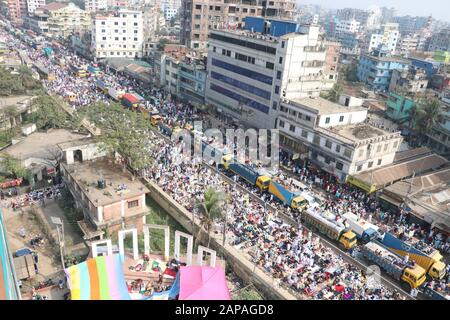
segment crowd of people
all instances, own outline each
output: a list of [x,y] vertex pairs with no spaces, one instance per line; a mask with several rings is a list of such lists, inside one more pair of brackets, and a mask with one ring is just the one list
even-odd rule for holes
[[[160,138],[155,138],[149,151],[156,163],[151,167],[143,170],[142,174],[153,180],[176,200],[196,215],[195,202],[202,201],[205,190],[211,186],[224,191],[231,199],[228,210],[228,241],[254,260],[258,266],[280,282],[301,296],[328,299],[397,299],[401,296],[379,284],[371,285],[366,276],[361,270],[344,261],[342,257],[320,242],[319,238],[307,231],[300,223],[296,226],[286,224],[275,214],[231,184],[226,183],[217,171],[202,165],[200,159],[185,160],[182,154],[183,142],[175,142],[171,144]],[[420,225],[409,223],[406,212],[398,216],[380,209],[377,199],[347,185],[338,183],[336,178],[316,168],[307,162],[300,166],[292,164],[292,176],[320,190],[326,195],[326,200],[319,205],[324,209],[331,211],[338,217],[349,211],[374,223],[378,223],[387,230],[399,236],[415,236],[425,243],[433,245],[447,253],[449,249],[449,242],[442,234],[433,230],[427,232]],[[47,58],[40,52],[18,42],[13,44],[27,51],[32,61],[42,61],[56,76],[56,80],[45,82],[48,90],[63,97],[69,90],[76,94],[75,107],[82,107],[98,101],[107,103],[111,101],[97,87],[92,78],[78,78],[71,75],[57,64],[48,63]],[[150,95],[157,97],[161,102],[159,109],[168,123],[183,126],[198,115],[189,104],[182,103],[160,90],[146,88],[140,82],[118,74],[105,73],[97,78],[125,91],[133,91],[147,99]],[[299,213],[284,206],[268,195],[257,195],[281,212],[294,218],[299,222]],[[79,65],[88,64],[85,60],[66,50],[60,49],[66,60]],[[294,187],[292,179],[284,177],[281,169],[277,177]],[[223,228],[222,222],[217,221],[216,230]],[[257,189],[253,188],[250,192],[257,194]],[[35,193],[28,198],[35,199]],[[206,119],[203,113],[199,118]]]
[[64,183],[61,183],[45,188],[31,191],[27,193],[19,195],[18,192],[14,192],[12,197],[5,197],[3,193],[4,192],[0,193],[2,207],[11,208],[15,211],[18,209],[32,205],[37,204],[45,205],[45,201],[61,197],[61,190],[65,187]]

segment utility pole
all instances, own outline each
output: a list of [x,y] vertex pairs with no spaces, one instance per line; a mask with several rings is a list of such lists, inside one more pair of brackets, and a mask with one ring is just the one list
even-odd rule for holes
[[64,228],[62,220],[58,217],[51,217],[51,221],[56,225],[57,235],[58,235],[58,239],[60,250],[61,261],[63,269],[65,269],[64,254],[64,248],[63,250],[64,244]]

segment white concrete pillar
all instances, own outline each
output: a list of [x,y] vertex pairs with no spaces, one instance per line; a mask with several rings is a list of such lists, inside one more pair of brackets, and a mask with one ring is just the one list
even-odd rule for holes
[[98,220],[100,223],[103,222],[104,218],[103,220],[103,206],[99,206],[97,209]]
[[91,247],[92,255],[94,258],[98,256],[98,247],[106,244],[107,248],[107,251],[108,255],[112,255],[112,244],[111,239],[107,239],[105,240],[100,240],[91,242]]
[[204,265],[203,264],[203,253],[205,252],[210,253],[211,257],[210,264],[211,267],[215,267],[216,265],[216,251],[200,245],[198,246],[197,259],[197,264],[200,266]]
[[119,230],[118,235],[119,248],[119,252],[122,258],[122,262],[124,260],[125,256],[124,243],[124,239],[126,234],[131,233],[133,238],[133,257],[134,261],[139,259],[138,248],[138,242],[137,231],[136,227],[131,229]]
[[193,241],[193,236],[183,232],[177,230],[176,232],[175,230],[175,237],[174,254],[177,259],[180,259],[180,238],[183,237],[187,239],[188,240],[187,251],[187,265],[192,265],[192,261]]
[[166,225],[165,225],[144,224],[143,228],[144,232],[144,248],[145,254],[150,254],[150,231],[151,229],[156,230],[163,230],[164,232],[164,258],[167,262],[168,261],[170,256],[170,227]]

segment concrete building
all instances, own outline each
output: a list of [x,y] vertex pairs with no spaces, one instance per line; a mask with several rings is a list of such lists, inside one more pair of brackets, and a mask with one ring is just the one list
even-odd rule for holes
[[389,98],[386,103],[387,105],[385,116],[390,119],[401,124],[404,124],[409,122],[411,118],[410,115],[410,110],[415,106],[415,102],[413,97],[408,96],[399,94],[394,92],[389,92]]
[[450,29],[444,29],[439,32],[432,35],[428,48],[428,51],[450,51]]
[[34,28],[39,28],[40,30],[35,31],[42,33],[47,33],[51,35],[58,36],[67,37],[74,32],[81,32],[89,29],[91,24],[90,14],[71,3],[66,3],[54,2],[35,10],[35,15],[28,20],[30,25]]
[[207,74],[206,67],[202,59],[195,59],[187,58],[178,65],[179,69],[178,75],[179,77],[178,96],[188,101],[193,105],[198,107],[202,107],[205,103],[206,82]]
[[335,33],[357,33],[360,29],[361,25],[362,24],[354,19],[351,20],[343,20],[345,21],[340,20],[336,21],[335,28]]
[[409,60],[411,61],[411,65],[416,68],[423,69],[429,77],[430,77],[438,72],[441,65],[441,63],[428,58],[424,59],[422,58],[410,57]]
[[36,10],[37,9],[46,5],[46,0],[26,0],[27,11],[28,15],[29,15],[33,14]]
[[91,240],[110,236],[114,232],[121,229],[135,227],[141,232],[147,212],[145,196],[148,190],[143,183],[133,178],[131,174],[122,170],[122,166],[117,164],[114,159],[106,158],[104,152],[99,150],[97,143],[90,138],[58,144],[63,154],[63,161],[61,165],[61,172],[68,188],[75,200],[76,207],[83,209],[84,219],[78,223],[84,234],[84,239]]
[[415,51],[419,48],[418,47],[420,39],[420,35],[418,34],[408,34],[401,37],[397,45],[397,47],[396,52],[399,54],[407,57],[408,56],[410,52]]
[[338,42],[326,41],[324,43],[326,50],[324,70],[325,79],[329,80],[329,87],[324,86],[323,90],[331,89],[338,77],[339,56],[341,49],[341,44]]
[[147,5],[142,7],[143,15],[143,56],[151,57],[153,52],[157,49],[156,45],[159,41],[158,37],[156,36],[156,32],[159,31],[161,26],[159,22],[161,17],[160,8],[161,7],[157,4],[153,5]]
[[441,115],[443,120],[435,126],[427,136],[426,144],[432,149],[439,154],[441,154],[446,157],[450,157],[450,90],[448,90],[442,94],[441,103],[442,107],[442,111]]
[[143,54],[143,23],[142,12],[123,9],[119,9],[118,11],[110,12],[104,14],[96,15],[93,22],[92,33],[92,52],[96,58],[123,57],[132,58],[136,57],[140,58]]
[[385,51],[376,51],[371,54],[366,54],[361,57],[358,66],[357,73],[358,79],[374,90],[384,91],[388,90],[391,80],[393,70],[407,70],[411,62],[405,59],[388,56]]
[[419,93],[424,93],[427,89],[428,83],[428,79],[427,75],[425,71],[421,69],[413,67],[411,67],[406,70],[393,70],[389,87],[389,91],[399,91],[405,94],[409,94],[413,95]]
[[295,1],[291,0],[278,0],[266,1],[250,0],[246,1],[210,0],[182,0],[180,12],[181,34],[181,43],[191,49],[207,51],[207,47],[208,33],[210,29],[220,26],[222,27],[237,28],[242,25],[244,18],[248,16],[263,17],[261,16],[292,19],[295,6]]
[[282,147],[307,156],[310,160],[321,168],[334,175],[343,182],[347,176],[391,164],[402,140],[400,132],[389,132],[366,123],[367,109],[359,106],[342,106],[321,98],[305,98],[303,99],[282,100],[277,118],[276,126],[280,131],[280,142]]
[[164,18],[167,20],[170,20],[177,15],[179,9],[173,8],[166,6],[163,10],[164,14]]
[[394,23],[388,23],[383,26],[383,28],[376,33],[372,34],[370,40],[368,50],[369,54],[373,49],[378,49],[382,46],[386,46],[388,49],[390,54],[394,54],[396,51],[397,43],[400,37],[400,34],[398,28],[398,24]]
[[[266,21],[261,18],[260,27],[266,29],[265,33],[252,32],[251,30],[222,30],[216,29],[210,31],[207,69],[208,75],[206,94],[206,102],[235,121],[241,122],[246,126],[265,128],[274,128],[274,114],[278,111],[280,98],[298,98],[319,96],[320,91],[330,89],[336,80],[330,80],[325,73],[325,63],[327,51],[318,26],[299,26],[294,23],[271,20]],[[291,32],[277,37],[269,34],[283,30]],[[271,27],[267,28],[269,21]],[[272,29],[276,25],[276,30]]]
[[95,12],[105,10],[109,9],[108,8],[108,1],[106,0],[84,0],[85,10],[88,12]]
[[9,0],[7,1],[8,11],[8,15],[12,22],[17,22],[21,21],[23,12],[25,8],[23,0]]

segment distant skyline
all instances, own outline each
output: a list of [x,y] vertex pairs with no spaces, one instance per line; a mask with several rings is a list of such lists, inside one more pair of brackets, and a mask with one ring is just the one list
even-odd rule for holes
[[370,6],[374,5],[380,7],[392,7],[396,9],[396,14],[399,15],[426,16],[432,15],[436,19],[450,22],[450,1],[446,0],[429,0],[425,1],[409,0],[336,0],[332,1],[328,0],[297,0],[297,4],[302,5],[313,4],[332,9],[353,8],[366,9]]

